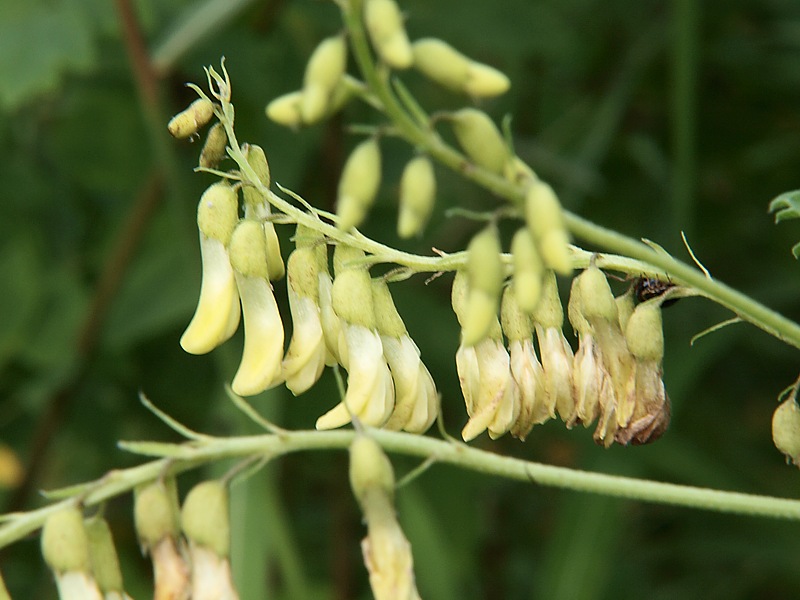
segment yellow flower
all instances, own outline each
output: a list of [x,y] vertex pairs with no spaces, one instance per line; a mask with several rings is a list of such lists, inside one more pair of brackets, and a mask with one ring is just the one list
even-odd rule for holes
[[284,336],[283,324],[268,277],[266,250],[266,240],[263,223],[252,220],[243,220],[232,234],[230,245],[230,255],[244,315],[245,341],[241,363],[232,383],[232,389],[236,394],[244,396],[257,394],[280,381]]
[[316,429],[329,429],[341,426],[351,421],[352,416],[358,417],[365,424],[378,427],[386,423],[394,407],[394,387],[391,374],[383,354],[383,346],[375,325],[375,315],[369,273],[357,262],[365,256],[362,251],[339,244],[336,249],[334,260],[336,274],[331,291],[331,306],[338,322],[339,330],[336,351],[339,362],[348,373],[347,389],[344,400],[317,420]]
[[385,425],[387,429],[403,430],[416,433],[422,433],[430,427],[438,413],[438,398],[434,382],[428,370],[421,360],[419,350],[409,335],[397,311],[386,283],[382,280],[372,281],[373,300],[377,327],[382,343],[384,356],[390,368],[395,390],[395,405],[393,413]]
[[290,255],[287,268],[288,276],[288,296],[293,325],[292,339],[283,362],[283,376],[289,389],[297,396],[310,388],[319,378],[325,366],[326,353],[319,303],[319,269],[318,250],[313,246],[298,246],[296,250]]
[[240,316],[239,298],[227,249],[233,230],[238,220],[238,201],[235,191],[227,183],[221,182],[211,185],[202,196],[198,208],[198,222],[202,263],[202,282],[199,300],[195,313],[180,342],[183,349],[192,354],[206,354],[231,337],[238,327]]

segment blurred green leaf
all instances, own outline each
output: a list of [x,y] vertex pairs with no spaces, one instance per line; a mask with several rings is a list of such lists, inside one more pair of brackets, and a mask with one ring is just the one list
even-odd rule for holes
[[786,220],[800,218],[800,190],[784,193],[772,200],[769,205],[768,210],[771,213],[775,213],[775,222],[776,224]]

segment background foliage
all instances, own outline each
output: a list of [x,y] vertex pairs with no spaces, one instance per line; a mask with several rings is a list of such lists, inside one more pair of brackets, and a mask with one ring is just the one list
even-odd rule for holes
[[[0,171],[0,282],[0,439],[27,466],[22,479],[14,482],[12,459],[2,458],[9,475],[0,496],[3,511],[38,506],[37,490],[93,478],[113,467],[137,463],[114,446],[118,439],[175,438],[136,402],[140,388],[165,410],[194,428],[222,435],[253,431],[223,397],[222,383],[230,380],[239,358],[242,334],[208,357],[189,357],[177,346],[199,290],[199,259],[193,217],[196,201],[210,177],[191,173],[200,147],[168,139],[164,123],[193,97],[182,83],[202,80],[202,67],[225,55],[234,86],[239,137],[265,146],[275,179],[323,208],[331,208],[337,175],[353,139],[340,120],[294,134],[267,122],[262,111],[268,99],[299,87],[305,60],[318,40],[341,27],[334,4],[309,0],[193,1],[13,0],[0,4]],[[566,207],[627,234],[653,239],[679,255],[681,229],[712,274],[796,319],[800,282],[790,248],[798,237],[794,221],[775,228],[765,210],[769,199],[800,184],[800,6],[793,0],[660,1],[508,0],[502,2],[405,0],[409,34],[440,36],[468,54],[503,69],[515,83],[507,96],[482,107],[497,117],[512,114],[518,153],[557,189]],[[414,548],[420,591],[425,598],[792,598],[800,591],[800,572],[796,567],[798,525],[641,504],[520,485],[437,466],[398,494],[400,517]],[[674,405],[672,430],[652,447],[602,450],[585,430],[566,431],[557,421],[536,428],[525,444],[512,439],[475,442],[495,451],[562,465],[735,490],[798,497],[800,479],[771,445],[769,427],[776,394],[797,376],[796,352],[748,326],[735,325],[689,346],[691,336],[728,315],[700,299],[687,299],[666,311],[666,384]],[[344,453],[289,456],[234,491],[235,560],[244,598],[363,598],[369,594],[357,544],[364,532],[347,483]],[[453,365],[459,329],[448,303],[449,280],[424,285],[420,276],[393,289],[398,306],[442,391],[447,426],[457,432],[466,419]],[[394,232],[396,180],[411,150],[396,143],[386,145],[384,191],[365,231],[375,237],[419,253],[460,250],[475,228],[470,222],[441,215],[447,206],[492,207],[493,198],[441,170],[439,207],[424,241],[400,244]],[[300,399],[275,389],[254,402],[284,427],[305,428],[337,401],[328,375]],[[21,598],[54,598],[54,588],[32,538],[3,551],[0,560],[12,595]],[[131,595],[146,598],[150,573],[132,534],[130,498],[108,505]],[[409,76],[410,85],[427,107],[456,108],[460,100]],[[370,123],[375,115],[351,106],[345,119]],[[397,459],[400,474],[414,465]],[[285,282],[275,288],[285,300]]]

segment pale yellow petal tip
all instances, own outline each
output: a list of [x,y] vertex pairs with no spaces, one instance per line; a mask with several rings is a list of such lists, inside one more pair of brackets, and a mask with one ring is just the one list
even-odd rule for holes
[[232,270],[225,248],[219,241],[204,237],[201,241],[201,249],[203,264],[203,278],[197,308],[191,321],[180,340],[181,347],[190,354],[206,354],[230,338],[237,329],[240,317],[239,299]]
[[327,430],[339,428],[351,422],[351,416],[346,407],[343,403],[339,403],[332,409],[317,419],[315,426],[316,430]]
[[477,437],[487,429],[485,423],[480,423],[474,419],[470,419],[463,429],[461,434],[462,438],[465,442],[469,442]]

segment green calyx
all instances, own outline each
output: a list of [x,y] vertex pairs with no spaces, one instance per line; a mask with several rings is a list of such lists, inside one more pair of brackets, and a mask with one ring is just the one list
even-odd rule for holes
[[213,480],[200,483],[191,490],[184,501],[181,513],[181,526],[185,535],[194,543],[210,549],[219,557],[228,557],[230,550],[229,497],[226,484],[218,480]]
[[372,292],[376,329],[380,335],[398,338],[405,336],[408,334],[404,324],[396,308],[387,284],[384,280],[380,279],[372,280]]

